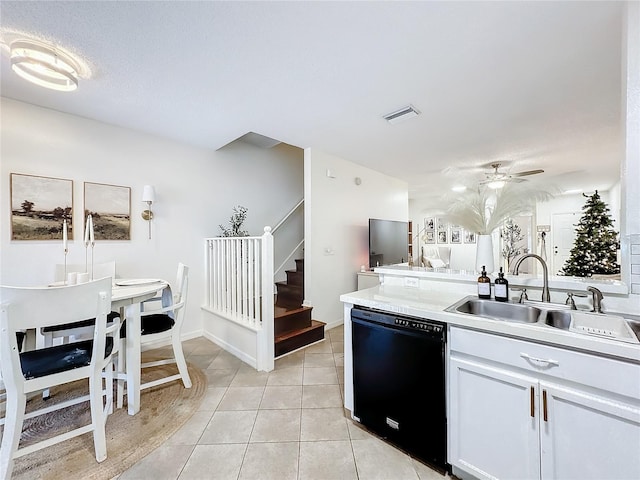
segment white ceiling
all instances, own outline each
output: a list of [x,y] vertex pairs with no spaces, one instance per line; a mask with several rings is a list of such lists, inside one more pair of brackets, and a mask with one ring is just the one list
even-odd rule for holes
[[[313,147],[409,182],[411,198],[436,198],[462,178],[483,179],[481,165],[502,160],[511,172],[542,168],[546,173],[527,178],[568,189],[606,190],[618,180],[623,130],[621,119],[622,37],[624,2],[434,2],[313,2],[5,1],[0,2],[1,40],[5,43],[22,33],[48,40],[81,56],[89,63],[92,73],[73,94],[50,91],[28,84],[10,71],[7,48],[2,49],[2,96],[216,150],[250,131],[300,147]],[[410,104],[422,113],[417,118],[391,126],[381,116]]]

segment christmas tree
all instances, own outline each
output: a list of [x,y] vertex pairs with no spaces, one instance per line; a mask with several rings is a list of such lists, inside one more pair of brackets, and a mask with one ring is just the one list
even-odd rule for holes
[[618,246],[617,233],[613,228],[613,222],[609,214],[609,209],[596,191],[592,196],[582,194],[588,199],[582,208],[583,214],[579,222],[576,226],[576,237],[574,245],[562,270],[561,275],[586,277],[595,274],[613,274],[620,273],[620,267],[617,261],[617,252]]

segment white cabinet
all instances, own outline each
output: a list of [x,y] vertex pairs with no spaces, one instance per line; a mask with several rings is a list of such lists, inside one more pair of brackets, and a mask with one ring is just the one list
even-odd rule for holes
[[539,451],[539,437],[537,417],[529,417],[531,392],[536,382],[534,378],[519,375],[471,361],[451,359],[449,366],[450,377],[449,386],[449,463],[459,467],[479,478],[518,479],[536,479],[540,476]]
[[640,479],[640,365],[489,334],[451,327],[449,341],[449,463],[466,473],[482,479]]
[[546,420],[543,412],[540,428],[542,479],[571,479],[592,480],[615,479],[640,479],[640,410],[635,406],[613,400],[586,390],[567,388],[556,384],[540,381],[543,411],[546,401]]

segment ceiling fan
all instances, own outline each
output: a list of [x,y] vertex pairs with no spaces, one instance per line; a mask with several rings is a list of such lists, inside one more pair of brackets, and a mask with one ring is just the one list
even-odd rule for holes
[[525,180],[518,177],[521,177],[543,173],[545,171],[540,169],[511,173],[500,172],[499,169],[502,163],[493,163],[489,166],[494,169],[494,171],[486,174],[486,179],[479,184],[483,185],[487,185],[489,188],[496,189],[502,188],[506,182],[521,182]]

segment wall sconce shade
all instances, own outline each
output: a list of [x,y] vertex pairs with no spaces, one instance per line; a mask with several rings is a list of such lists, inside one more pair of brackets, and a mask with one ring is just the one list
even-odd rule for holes
[[151,209],[151,205],[155,200],[155,188],[151,185],[145,185],[143,190],[142,201],[147,203],[147,209],[142,212],[141,215],[144,220],[148,221],[149,235],[148,239],[151,239],[151,221],[153,218],[153,213]]
[[16,40],[10,44],[12,70],[23,79],[40,86],[54,90],[66,92],[76,90],[78,86],[78,64],[70,55],[58,49],[34,40]]
[[143,190],[142,201],[145,202],[154,202],[155,200],[155,190],[153,186],[151,185],[145,185]]

